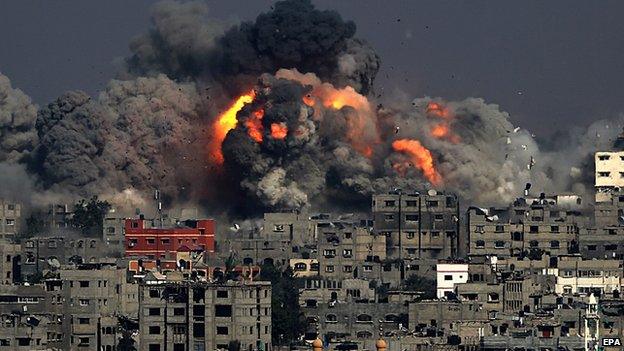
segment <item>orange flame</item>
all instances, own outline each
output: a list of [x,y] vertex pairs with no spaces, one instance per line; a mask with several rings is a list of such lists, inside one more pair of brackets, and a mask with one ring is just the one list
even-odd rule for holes
[[[424,176],[428,179],[430,183],[437,186],[442,183],[442,178],[435,168],[434,166],[433,157],[430,151],[421,144],[418,140],[403,139],[393,141],[392,146],[394,150],[408,155],[412,163],[411,165],[421,170]],[[399,171],[406,165],[395,165],[395,169]]]
[[443,121],[433,126],[430,131],[432,136],[438,139],[445,139],[453,143],[457,144],[460,140],[459,136],[458,136],[451,131],[450,122],[453,117],[447,108],[438,103],[430,102],[427,107],[426,113],[430,114],[439,118],[443,118]]
[[251,103],[255,97],[255,92],[252,91],[237,98],[235,102],[225,111],[220,115],[218,117],[213,124],[214,135],[209,147],[210,153],[214,161],[218,164],[223,164],[224,160],[223,154],[221,148],[221,146],[228,132],[236,127],[237,123],[236,115],[247,103]]
[[271,126],[271,134],[272,138],[277,139],[281,139],[279,140],[286,138],[288,131],[286,124],[282,122],[283,123],[272,123]]
[[376,125],[374,122],[374,113],[367,98],[357,92],[352,87],[348,86],[341,89],[323,87],[323,89],[316,89],[313,91],[321,100],[325,107],[339,110],[346,106],[350,106],[358,112],[356,114],[347,114],[347,137],[354,149],[361,154],[370,159],[373,154],[373,149],[372,145],[380,143]]
[[263,142],[263,130],[262,119],[264,115],[264,109],[259,109],[253,113],[251,117],[245,121],[245,125],[248,130],[248,135],[255,141],[259,143]]
[[315,101],[311,94],[306,94],[308,95],[303,96],[302,101],[303,99],[304,104],[306,104],[308,106],[313,106],[315,105]]
[[449,110],[440,104],[435,102],[430,102],[427,107],[427,108],[426,112],[437,117],[444,118],[449,118],[450,116]]

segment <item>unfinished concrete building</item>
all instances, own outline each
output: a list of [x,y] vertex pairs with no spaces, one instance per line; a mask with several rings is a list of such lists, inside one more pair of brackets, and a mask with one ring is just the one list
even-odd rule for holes
[[202,282],[161,280],[148,275],[139,288],[140,351],[149,351],[172,350],[176,351],[193,350],[227,350],[230,342],[238,341],[242,350],[271,349],[271,285],[267,282],[255,282],[214,284]]
[[456,257],[458,254],[459,232],[459,203],[457,197],[451,194],[438,193],[432,190],[426,194],[414,193],[404,193],[400,190],[391,193],[373,195],[372,208],[375,232],[388,238],[386,244],[389,258],[410,259],[431,259],[435,260]]
[[474,207],[469,207],[467,215],[467,227],[469,242],[468,255],[475,256],[495,255],[499,257],[520,256],[529,254],[546,253],[557,255],[578,252],[579,233],[588,226],[589,218],[576,207],[570,207],[568,196],[561,200],[559,196],[543,197],[538,198],[519,198],[507,207],[485,209]]

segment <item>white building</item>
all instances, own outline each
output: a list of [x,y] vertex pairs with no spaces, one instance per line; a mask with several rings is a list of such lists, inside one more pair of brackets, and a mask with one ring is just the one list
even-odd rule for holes
[[469,275],[468,272],[468,264],[454,263],[439,263],[437,266],[437,298],[443,298],[446,294],[454,292],[454,288],[455,284],[467,283]]
[[600,151],[595,153],[595,176],[596,198],[596,202],[603,202],[610,200],[609,192],[617,188],[624,188],[624,152],[610,152]]

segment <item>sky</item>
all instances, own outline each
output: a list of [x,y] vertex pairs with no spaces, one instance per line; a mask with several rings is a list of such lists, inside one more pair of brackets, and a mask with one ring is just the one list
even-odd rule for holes
[[[465,0],[383,1],[365,0],[349,1],[313,0],[319,9],[335,9],[346,19],[354,20],[358,27],[358,36],[367,40],[375,47],[383,63],[374,89],[383,99],[390,99],[396,94],[405,94],[410,97],[430,96],[457,99],[480,97],[510,113],[512,122],[530,129],[539,137],[546,138],[557,130],[587,125],[594,120],[618,116],[624,111],[624,58],[624,22],[620,19],[624,10],[624,2],[615,0],[598,2],[575,0],[545,1]],[[154,0],[66,0],[62,1],[2,0],[0,7],[0,72],[8,76],[14,85],[29,95],[40,105],[47,104],[65,91],[79,89],[94,95],[114,76],[121,59],[129,54],[129,39],[149,29],[149,9]],[[273,0],[229,0],[225,1],[207,1],[213,16],[220,21],[235,22],[254,19],[260,12],[270,9]]]

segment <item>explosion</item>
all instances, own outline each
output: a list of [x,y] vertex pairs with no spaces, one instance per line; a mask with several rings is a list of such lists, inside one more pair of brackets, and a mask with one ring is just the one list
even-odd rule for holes
[[435,168],[431,152],[421,144],[418,140],[403,139],[393,141],[392,146],[395,151],[407,154],[410,158],[411,164],[399,163],[394,166],[395,169],[400,172],[405,172],[406,166],[413,166],[421,170],[424,176],[428,179],[430,183],[436,186],[440,185],[442,182],[442,178]]
[[282,122],[283,123],[272,123],[271,126],[271,136],[275,139],[281,139],[279,140],[286,138],[288,131],[286,124]]
[[251,103],[255,97],[255,92],[252,91],[237,98],[231,106],[227,110],[217,117],[213,124],[213,137],[210,146],[210,155],[217,164],[223,164],[224,160],[223,154],[221,148],[221,146],[228,132],[236,127],[237,123],[236,114],[243,108],[245,104]]
[[436,123],[432,126],[430,131],[432,136],[438,139],[442,139],[447,140],[454,144],[458,144],[460,140],[459,136],[453,133],[451,129],[451,123],[453,116],[450,112],[448,108],[439,103],[434,102],[430,102],[427,107],[426,111],[428,115],[442,119],[442,121]]

